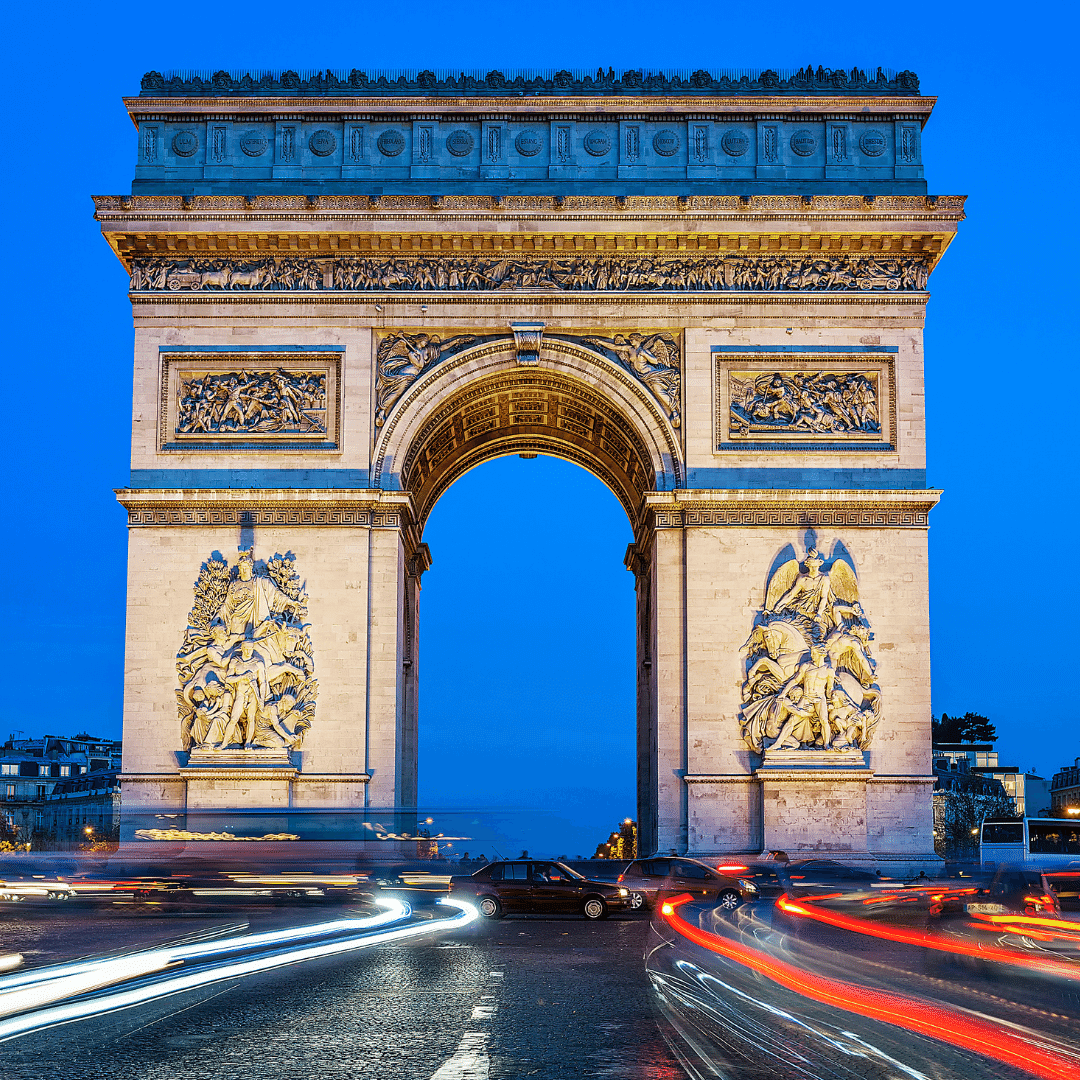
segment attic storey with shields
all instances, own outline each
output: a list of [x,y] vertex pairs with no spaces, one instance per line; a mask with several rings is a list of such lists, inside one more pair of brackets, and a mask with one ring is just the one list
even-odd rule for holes
[[926,488],[922,337],[930,277],[963,220],[963,197],[928,195],[920,141],[934,104],[910,72],[810,69],[794,72],[418,73],[149,74],[126,107],[138,133],[132,193],[95,199],[101,231],[129,273],[135,335],[131,482],[117,493],[130,523],[124,798],[130,806],[408,808],[416,805],[420,582],[433,557],[423,538],[430,509],[461,474],[497,456],[552,454],[591,470],[615,492],[634,531],[626,561],[637,591],[638,813],[641,851],[834,853],[914,866],[932,855],[927,557],[928,516],[940,493]]

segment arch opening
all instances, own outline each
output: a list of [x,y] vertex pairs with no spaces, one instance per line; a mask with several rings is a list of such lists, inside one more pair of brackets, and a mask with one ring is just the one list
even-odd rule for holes
[[636,816],[635,582],[622,565],[622,552],[632,533],[618,499],[583,468],[542,453],[535,462],[509,457],[486,461],[449,485],[424,530],[433,558],[418,598],[418,801],[442,823],[447,809],[475,810],[486,826],[493,813],[509,844],[541,856],[588,856],[626,816]]
[[[633,612],[626,624],[633,632],[627,652],[626,690],[635,697],[636,803],[643,844],[655,846],[657,768],[655,681],[649,667],[652,595],[644,552],[651,548],[645,494],[680,487],[684,477],[679,435],[651,391],[626,370],[565,340],[545,341],[537,361],[520,362],[511,341],[487,342],[437,361],[402,392],[380,426],[373,457],[375,486],[399,489],[409,495],[411,507],[403,552],[403,656],[397,765],[399,805],[416,805],[419,792],[420,632],[420,582],[432,561],[425,524],[439,500],[459,478],[493,459],[532,454],[561,459],[592,473],[614,494],[628,522],[632,548],[613,552],[609,565],[625,584]],[[552,498],[542,512],[568,521],[565,505]],[[562,541],[568,552],[581,548],[581,535]],[[590,520],[590,512],[582,509],[577,527]],[[568,608],[580,602],[578,595],[567,599]],[[494,517],[488,510],[476,516],[484,520]]]

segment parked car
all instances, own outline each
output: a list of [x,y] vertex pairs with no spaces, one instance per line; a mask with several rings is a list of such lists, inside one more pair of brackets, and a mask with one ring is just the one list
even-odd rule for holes
[[559,862],[534,860],[516,861],[490,863],[468,877],[452,876],[449,888],[450,895],[473,902],[485,918],[496,919],[512,913],[580,913],[589,919],[604,919],[613,911],[628,910],[630,906],[629,890],[616,884],[591,880]]
[[745,899],[756,898],[756,887],[748,880],[741,881],[736,877],[718,871],[700,860],[685,857],[657,856],[632,861],[618,878],[618,883],[630,891],[630,907],[654,906],[660,894],[690,893],[696,897],[713,897],[722,908],[735,909]]

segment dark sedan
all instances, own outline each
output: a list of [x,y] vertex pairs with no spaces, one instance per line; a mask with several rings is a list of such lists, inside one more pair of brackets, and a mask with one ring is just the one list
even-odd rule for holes
[[[698,860],[684,857],[657,856],[632,861],[619,877],[618,882],[630,890],[631,907],[653,906],[661,894],[689,893],[694,896],[713,899],[722,907],[733,910],[745,899],[755,898],[756,890],[752,883],[742,881],[736,876],[721,872]],[[738,866],[739,872],[746,868]]]
[[513,913],[579,913],[590,919],[604,919],[612,912],[630,909],[629,890],[609,882],[591,881],[560,862],[529,860],[491,863],[467,877],[452,877],[450,884],[450,895],[474,903],[485,918],[494,919]]

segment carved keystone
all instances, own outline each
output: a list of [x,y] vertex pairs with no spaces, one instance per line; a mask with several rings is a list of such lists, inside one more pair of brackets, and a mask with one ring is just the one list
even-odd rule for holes
[[544,322],[513,322],[509,324],[514,335],[517,360],[519,366],[534,366],[538,365],[544,327]]

